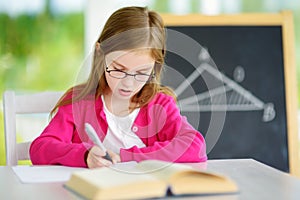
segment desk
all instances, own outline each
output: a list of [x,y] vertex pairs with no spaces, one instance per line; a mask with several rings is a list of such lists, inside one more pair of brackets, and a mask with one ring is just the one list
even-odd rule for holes
[[[289,200],[291,199],[296,200],[300,199],[300,179],[293,177],[288,174],[270,167],[251,159],[231,159],[227,160],[209,160],[207,163],[207,168],[208,170],[226,175],[232,178],[238,185],[240,192],[239,194],[230,195],[204,196],[185,197],[184,199],[219,200],[235,200],[239,199],[244,200],[264,200],[268,199],[277,200]],[[1,199],[5,199],[16,200],[20,199],[33,200],[37,199],[50,200],[65,200],[82,199],[63,187],[63,183],[53,183],[31,184],[22,184],[14,173],[11,167],[1,166],[0,169],[0,191]],[[197,167],[201,165],[195,163],[190,165]],[[174,198],[177,200],[181,198]]]

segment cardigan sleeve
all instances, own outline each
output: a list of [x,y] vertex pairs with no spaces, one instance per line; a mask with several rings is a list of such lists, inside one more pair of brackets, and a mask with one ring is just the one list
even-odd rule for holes
[[52,164],[70,166],[83,167],[87,167],[84,158],[86,152],[89,144],[82,143],[78,134],[75,128],[72,111],[72,105],[68,105],[66,106],[61,106],[46,128],[43,131],[31,144],[30,149],[30,157],[33,164],[45,165]]
[[139,133],[136,134],[146,143],[146,147],[140,148],[134,146],[129,149],[121,149],[120,151],[121,161],[127,161],[134,160],[139,161],[153,159],[163,160],[173,162],[202,162],[207,160],[205,141],[201,133],[194,129],[188,122],[185,117],[180,114],[180,111],[172,97],[165,95],[159,95],[154,104],[149,106],[150,107],[155,108],[150,112],[148,109],[148,121],[151,121],[152,126],[148,124],[147,128],[139,128]]

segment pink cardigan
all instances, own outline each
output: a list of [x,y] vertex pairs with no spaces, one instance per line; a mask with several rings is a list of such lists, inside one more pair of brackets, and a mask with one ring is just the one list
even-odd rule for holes
[[[187,122],[186,117],[181,116],[178,108],[173,98],[165,94],[159,93],[146,106],[142,107],[132,127],[132,131],[136,133],[141,139],[146,147],[140,148],[133,146],[132,148],[120,150],[121,162],[132,160],[139,161],[150,159],[155,159],[176,162],[202,162],[207,160],[205,140],[201,134],[197,131]],[[103,103],[100,97],[95,101],[90,99],[84,100],[68,105],[60,107],[56,114],[41,134],[32,143],[30,147],[30,156],[33,164],[54,164],[81,167],[87,167],[85,160],[85,154],[92,145],[84,130],[84,123],[89,122],[96,130],[101,140],[103,141],[108,129],[107,121],[103,109]]]

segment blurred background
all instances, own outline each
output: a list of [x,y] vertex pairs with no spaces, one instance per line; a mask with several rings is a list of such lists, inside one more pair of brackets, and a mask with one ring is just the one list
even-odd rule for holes
[[[285,10],[289,10],[293,12],[294,20],[297,75],[298,81],[300,78],[300,1],[296,0],[183,0],[72,0],[0,0],[0,95],[0,165],[5,165],[5,154],[3,118],[2,95],[5,90],[13,90],[21,92],[26,92],[56,90],[63,91],[74,85],[82,63],[90,52],[94,43],[101,31],[101,29],[109,15],[118,8],[131,5],[147,6],[151,9],[161,13],[171,13],[180,14],[197,13],[210,15],[244,13],[275,13]],[[30,119],[30,124],[28,119],[18,123],[25,126],[21,128],[23,132],[35,132],[40,133],[42,127],[35,127],[34,119]],[[298,102],[300,101],[299,94],[299,80],[298,83]],[[24,140],[25,138],[18,137],[19,140]]]

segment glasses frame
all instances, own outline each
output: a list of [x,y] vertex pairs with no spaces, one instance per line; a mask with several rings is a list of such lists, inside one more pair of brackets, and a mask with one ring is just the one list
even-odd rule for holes
[[[131,76],[134,77],[135,80],[139,82],[148,82],[152,80],[154,77],[155,79],[155,73],[152,72],[150,75],[146,74],[131,74],[121,70],[115,69],[109,70],[108,66],[107,68],[106,66],[106,72],[112,77],[118,79],[123,79],[127,77],[127,76]],[[117,72],[122,73],[125,75],[122,77],[117,77],[112,75],[111,72]],[[140,80],[136,78],[138,76],[144,76],[146,77],[147,75],[148,79],[146,81]]]

